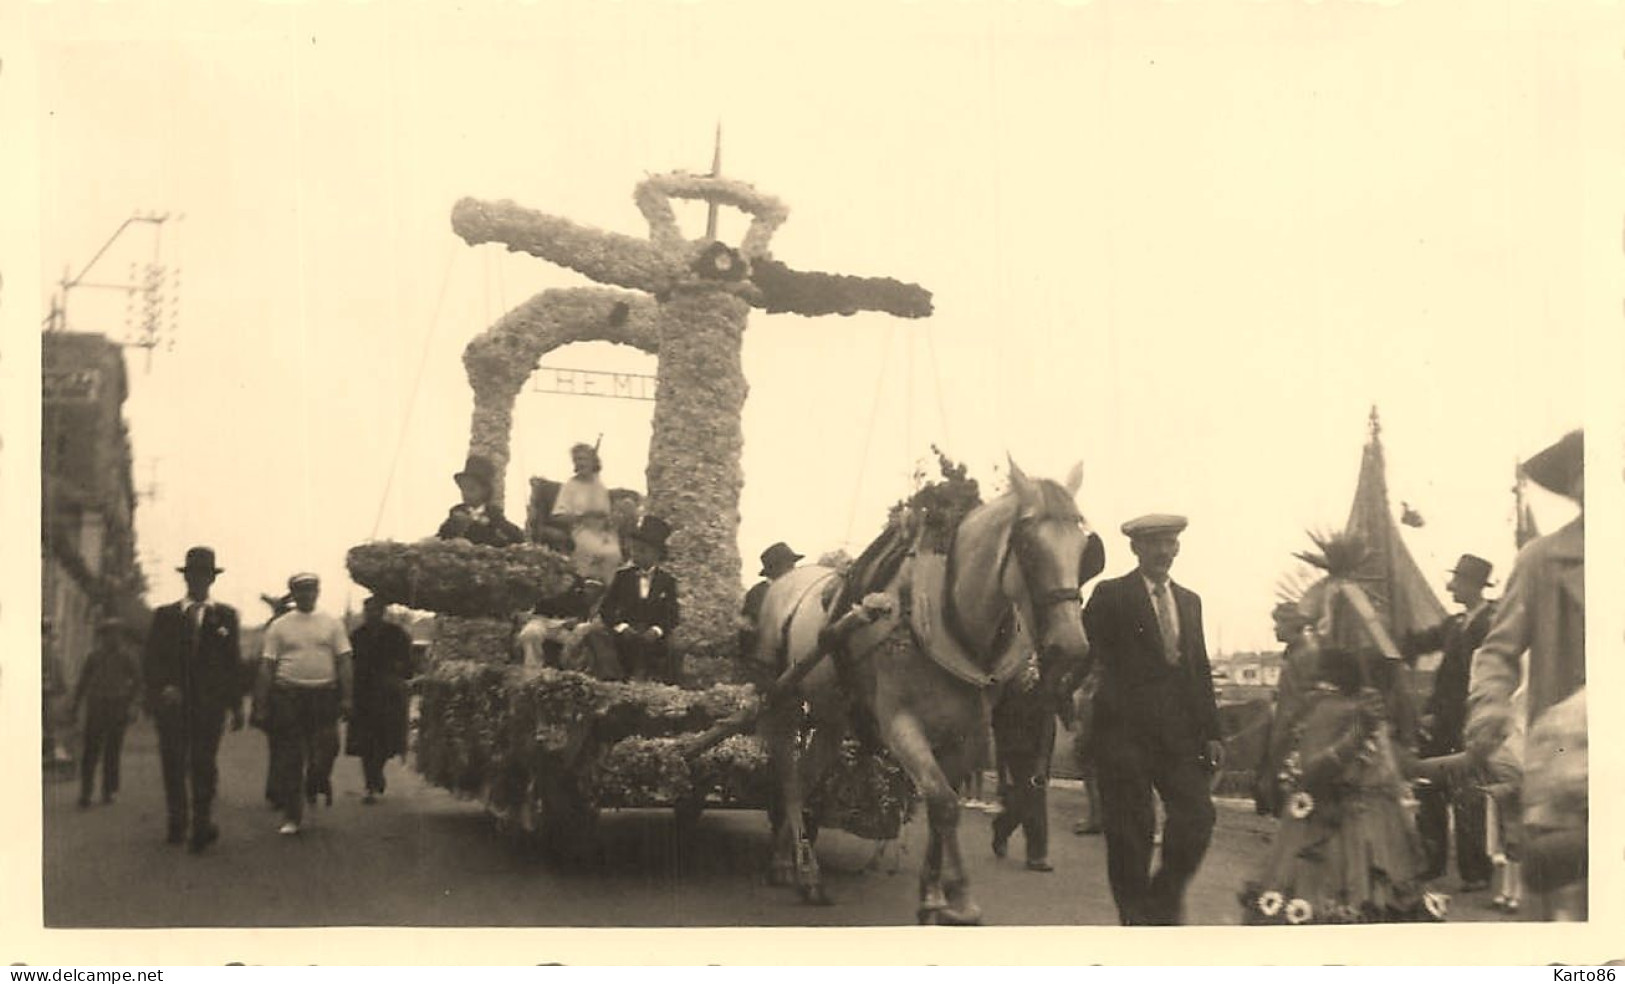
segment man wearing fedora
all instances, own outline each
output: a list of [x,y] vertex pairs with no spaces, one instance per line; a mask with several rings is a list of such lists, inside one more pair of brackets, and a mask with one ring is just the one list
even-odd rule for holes
[[188,590],[182,599],[155,609],[142,663],[147,705],[157,727],[168,820],[167,839],[172,845],[184,842],[190,821],[192,851],[200,852],[219,837],[211,817],[218,782],[217,755],[228,710],[234,731],[244,726],[239,679],[240,650],[239,615],[233,607],[210,599],[210,587],[223,569],[216,566],[214,550],[200,546],[189,549],[181,569]]
[[[1535,753],[1537,734],[1557,719],[1581,734],[1584,729],[1585,653],[1584,448],[1582,431],[1573,431],[1526,462],[1522,471],[1531,481],[1582,506],[1581,515],[1554,533],[1534,539],[1520,551],[1485,639],[1472,657],[1465,742],[1469,758],[1482,764],[1518,729],[1528,734],[1523,787],[1523,869],[1529,911],[1538,918],[1583,920],[1587,917],[1588,843],[1587,774],[1582,753],[1571,743],[1566,756],[1543,760]],[[1513,697],[1522,687],[1525,709],[1518,711]]]
[[140,691],[140,665],[124,638],[124,623],[116,617],[105,617],[98,623],[96,643],[87,656],[74,689],[73,706],[76,713],[81,704],[86,706],[81,772],[80,808],[89,808],[97,764],[102,766],[101,800],[105,804],[111,804],[119,789],[122,744],[132,704]]
[[678,624],[679,610],[677,581],[661,564],[666,555],[666,542],[671,532],[669,525],[660,517],[646,516],[631,539],[631,561],[617,570],[609,585],[600,610],[602,621],[610,630],[623,671],[633,679],[653,678],[676,684],[681,674],[670,648],[670,635]]
[[[1180,516],[1153,514],[1132,520],[1121,527],[1139,564],[1125,576],[1100,582],[1083,611],[1083,620],[1101,674],[1095,702],[1095,753],[1104,818],[1109,882],[1123,925],[1177,925],[1183,921],[1183,897],[1208,848],[1215,819],[1209,779],[1221,765],[1223,750],[1199,596],[1169,578],[1187,520]],[[1151,872],[1155,818],[1153,791],[1161,798],[1166,816],[1158,871]]]
[[753,656],[757,639],[757,625],[762,605],[771,583],[794,569],[803,556],[792,549],[783,540],[773,544],[760,555],[761,563],[760,580],[747,591],[741,608],[739,630],[740,656],[747,659]]
[[496,482],[495,466],[487,457],[470,454],[463,470],[453,475],[463,500],[450,509],[448,516],[436,533],[439,539],[462,539],[480,545],[502,547],[525,542],[524,532],[505,517],[500,507],[492,501]]
[[[1492,585],[1492,564],[1477,555],[1463,554],[1451,572],[1446,591],[1464,610],[1427,629],[1407,635],[1399,648],[1410,662],[1424,653],[1441,652],[1442,658],[1435,672],[1433,690],[1424,708],[1423,735],[1419,752],[1425,758],[1462,752],[1472,655],[1487,635],[1496,607],[1483,593]],[[1487,888],[1492,868],[1486,845],[1486,810],[1484,798],[1473,789],[1428,783],[1418,789],[1418,826],[1426,856],[1425,879],[1441,878],[1448,865],[1450,827],[1454,817],[1457,864],[1463,893]]]

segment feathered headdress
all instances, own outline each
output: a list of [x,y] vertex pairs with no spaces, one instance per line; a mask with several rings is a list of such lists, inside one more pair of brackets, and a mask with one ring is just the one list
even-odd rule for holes
[[1390,659],[1399,659],[1400,655],[1361,582],[1377,580],[1362,570],[1370,556],[1368,548],[1356,537],[1349,534],[1311,531],[1307,534],[1317,550],[1296,552],[1293,557],[1324,574],[1316,579],[1314,574],[1301,570],[1284,578],[1279,586],[1282,599],[1296,602],[1301,613],[1312,622],[1322,645],[1356,651],[1369,649],[1374,646]]

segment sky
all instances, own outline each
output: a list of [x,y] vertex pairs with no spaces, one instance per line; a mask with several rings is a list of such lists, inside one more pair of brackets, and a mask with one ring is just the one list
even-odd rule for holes
[[[458,198],[504,199],[623,234],[648,233],[630,195],[645,173],[707,169],[720,120],[724,170],[790,205],[773,254],[798,269],[899,277],[932,290],[936,313],[926,321],[751,315],[743,355],[748,382],[740,552],[747,562],[780,538],[805,554],[862,549],[937,443],[996,491],[1010,455],[1028,474],[1059,479],[1082,460],[1081,511],[1106,539],[1109,575],[1133,566],[1120,523],[1152,510],[1191,518],[1173,577],[1204,597],[1210,648],[1269,648],[1275,588],[1311,529],[1341,526],[1348,513],[1371,406],[1380,407],[1392,493],[1426,517],[1409,544],[1436,584],[1464,550],[1510,567],[1513,465],[1593,415],[1600,395],[1584,343],[1599,311],[1617,319],[1618,302],[1587,244],[1618,242],[1614,135],[1599,143],[1598,58],[1617,60],[1588,4],[838,5],[218,5],[23,9],[37,96],[40,309],[134,210],[171,214],[162,231],[128,230],[95,268],[114,279],[158,253],[180,275],[167,347],[130,354],[129,418],[136,461],[138,545],[158,604],[183,591],[175,568],[191,543],[214,545],[225,570],[215,594],[255,617],[293,571],[321,572],[327,608],[361,602],[342,565],[353,544],[430,535],[455,497],[472,407],[460,352],[500,314],[541,290],[589,282],[537,258],[461,243],[449,225]],[[569,444],[603,435],[606,482],[641,489],[652,404],[525,393],[518,403],[507,499],[520,520],[527,476],[566,477]],[[652,373],[653,358],[603,344],[556,351],[543,364]],[[126,333],[123,297],[74,291],[70,328]],[[1536,516],[1548,530],[1571,516],[1567,503],[1536,492]]]

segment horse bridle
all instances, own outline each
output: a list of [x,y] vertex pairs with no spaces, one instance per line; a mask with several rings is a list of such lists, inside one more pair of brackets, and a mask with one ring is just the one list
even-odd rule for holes
[[1032,574],[1033,563],[1030,554],[1032,548],[1032,518],[1020,516],[1013,525],[1009,539],[1010,548],[1000,565],[1000,576],[1001,582],[1011,554],[1015,555],[1023,580],[1027,585],[1032,606],[1039,625],[1035,626],[1037,638],[1042,638],[1048,627],[1049,613],[1057,606],[1070,603],[1081,603],[1081,583],[1038,591],[1034,591],[1035,580]]

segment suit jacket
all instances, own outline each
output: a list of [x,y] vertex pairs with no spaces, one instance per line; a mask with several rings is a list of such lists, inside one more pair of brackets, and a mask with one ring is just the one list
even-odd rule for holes
[[1429,739],[1421,753],[1430,757],[1461,751],[1473,654],[1487,636],[1494,615],[1495,602],[1484,604],[1469,620],[1467,613],[1459,613],[1428,629],[1407,636],[1402,647],[1403,654],[1412,659],[1424,653],[1442,651],[1443,657],[1435,672],[1433,689],[1423,711],[1433,718]]
[[616,572],[608,588],[600,610],[603,622],[612,629],[620,623],[629,623],[635,630],[657,625],[662,629],[663,639],[667,639],[678,624],[679,609],[677,583],[674,577],[662,567],[657,566],[652,573],[650,590],[647,598],[640,598],[639,571],[634,565],[626,565]]
[[522,530],[506,518],[501,509],[493,505],[487,505],[483,521],[460,520],[467,508],[459,505],[451,508],[446,519],[437,531],[438,539],[462,539],[477,545],[503,547],[525,542],[525,536]]
[[238,612],[229,605],[211,601],[195,633],[181,602],[164,605],[155,610],[144,653],[143,672],[149,706],[158,707],[158,694],[167,686],[174,685],[181,690],[185,705],[194,713],[218,712],[240,704],[241,696],[239,681],[241,658]]
[[[1525,721],[1532,723],[1549,708],[1571,696],[1586,683],[1585,650],[1584,532],[1583,515],[1558,531],[1530,542],[1520,553],[1510,575],[1488,634],[1474,656],[1470,674],[1468,742],[1475,745],[1493,740],[1496,745],[1512,725],[1513,695],[1520,683],[1527,682]],[[1526,682],[1520,657],[1528,650]]]
[[1175,754],[1201,754],[1207,741],[1221,738],[1209,659],[1205,644],[1200,597],[1170,581],[1180,627],[1180,662],[1171,665],[1164,656],[1160,626],[1139,570],[1098,584],[1082,614],[1095,659],[1101,669],[1094,724],[1099,739],[1125,739],[1160,747]]

